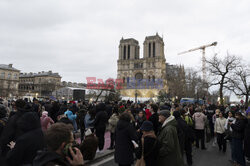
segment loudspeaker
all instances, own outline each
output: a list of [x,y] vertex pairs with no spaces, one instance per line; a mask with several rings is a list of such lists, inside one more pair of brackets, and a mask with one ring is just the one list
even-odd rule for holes
[[75,89],[77,90],[73,90],[73,100],[76,101],[80,101],[78,100],[84,101],[85,99],[85,90]]

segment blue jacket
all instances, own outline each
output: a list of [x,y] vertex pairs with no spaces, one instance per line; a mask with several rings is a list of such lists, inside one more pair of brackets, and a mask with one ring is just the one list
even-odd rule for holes
[[64,113],[68,118],[69,120],[74,121],[75,121],[75,120],[77,117],[76,113],[75,115],[71,112],[73,111],[68,110]]

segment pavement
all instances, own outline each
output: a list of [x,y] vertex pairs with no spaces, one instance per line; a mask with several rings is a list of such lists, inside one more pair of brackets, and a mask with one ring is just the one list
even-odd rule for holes
[[[193,150],[193,166],[230,166],[232,165],[229,161],[231,154],[229,142],[227,145],[227,151],[226,153],[220,152],[218,147],[217,146],[215,147],[212,146],[212,141],[206,144],[207,150],[204,150],[198,149],[194,147]],[[119,165],[115,163],[114,160],[114,151],[112,151],[106,150],[102,155],[98,155],[97,153],[96,159],[91,162],[92,163],[87,163],[87,165],[96,166],[115,166]],[[246,166],[250,166],[249,162]],[[184,156],[184,161],[186,161],[185,157]]]

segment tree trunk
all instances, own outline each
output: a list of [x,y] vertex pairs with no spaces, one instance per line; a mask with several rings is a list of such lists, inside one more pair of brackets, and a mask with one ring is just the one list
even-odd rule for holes
[[249,94],[247,93],[245,97],[245,106],[247,109],[248,106]]
[[219,92],[220,100],[220,105],[224,105],[223,94],[223,84],[220,84]]
[[101,91],[98,96],[97,95],[96,102],[97,102],[103,91],[102,89]]

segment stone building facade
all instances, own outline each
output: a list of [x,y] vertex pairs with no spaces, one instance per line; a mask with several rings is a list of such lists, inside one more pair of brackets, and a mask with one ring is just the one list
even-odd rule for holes
[[48,97],[52,95],[52,92],[60,88],[61,86],[61,77],[58,73],[54,73],[51,71],[46,72],[42,71],[43,72],[33,73],[21,73],[20,75],[19,92],[21,96],[25,96],[29,95],[35,97]]
[[[144,57],[140,58],[140,49],[139,42],[133,38],[125,39],[122,38],[120,41],[119,50],[119,58],[117,62],[118,67],[117,74],[117,78],[123,80],[123,87],[120,91],[122,96],[131,97],[143,97],[152,98],[157,96],[160,90],[166,90],[166,62],[164,52],[164,43],[163,39],[157,34],[154,36],[147,36],[143,44],[143,56]],[[160,87],[155,84],[159,84],[159,80],[161,85]],[[152,84],[157,86],[147,86]],[[131,86],[131,84],[134,85],[136,86]]]
[[20,70],[15,69],[12,64],[7,65],[5,64],[0,64],[0,97],[9,98],[13,97],[18,96],[18,90],[19,78]]

